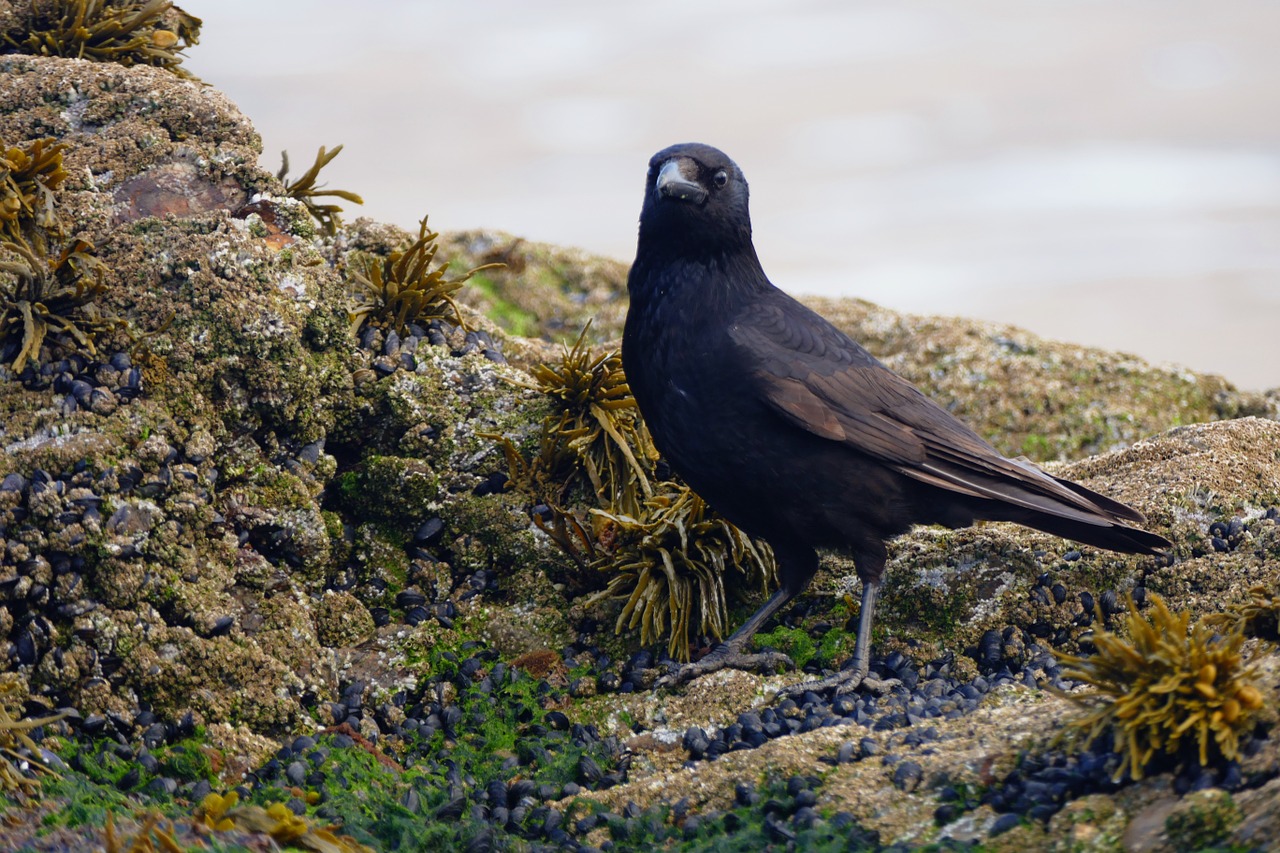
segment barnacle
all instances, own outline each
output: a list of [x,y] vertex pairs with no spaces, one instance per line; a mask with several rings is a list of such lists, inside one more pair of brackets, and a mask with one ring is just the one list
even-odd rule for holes
[[688,658],[690,628],[717,638],[726,636],[726,590],[736,594],[754,587],[763,592],[777,579],[772,553],[715,513],[683,483],[660,482],[636,518],[595,509],[594,515],[616,525],[615,549],[598,557],[594,568],[612,577],[597,598],[614,597],[627,599],[616,622],[616,630],[640,628],[642,644],[648,645],[666,637],[670,654],[681,661]]
[[68,146],[49,137],[30,141],[16,146],[7,146],[0,142],[0,239],[15,241],[25,239],[35,226],[53,232],[61,231],[54,208],[54,191],[66,180],[67,174],[63,167],[63,152]]
[[641,511],[643,502],[654,495],[645,469],[652,466],[657,455],[625,377],[620,353],[615,350],[593,356],[586,340],[589,323],[572,347],[565,347],[559,365],[542,364],[533,371],[539,389],[552,398],[560,412],[559,417],[544,424],[544,435],[549,431],[576,456],[602,507],[633,516]]
[[363,289],[363,296],[348,313],[353,333],[366,323],[388,327],[404,335],[409,324],[440,318],[466,328],[453,296],[471,276],[480,271],[501,265],[495,264],[483,265],[454,278],[445,278],[446,265],[431,267],[437,251],[437,233],[429,230],[426,216],[421,220],[418,238],[404,250],[392,252],[386,259],[363,258],[363,271],[351,270],[352,279]]
[[1280,590],[1269,590],[1264,586],[1258,585],[1248,589],[1249,599],[1243,603],[1230,605],[1225,613],[1211,614],[1204,619],[1218,631],[1227,631],[1237,627],[1245,636],[1258,638],[1273,642],[1280,642]]
[[58,775],[39,760],[40,750],[27,733],[32,729],[57,721],[61,715],[25,720],[15,719],[28,695],[25,685],[15,673],[0,674],[0,791],[9,796],[31,797],[37,794],[40,785],[39,774],[54,776]]
[[1127,771],[1132,779],[1142,779],[1145,768],[1157,757],[1175,758],[1195,746],[1200,764],[1207,765],[1211,758],[1231,760],[1239,755],[1239,736],[1251,728],[1251,716],[1263,706],[1263,696],[1253,682],[1256,667],[1245,664],[1241,649],[1245,639],[1238,626],[1221,636],[1207,619],[1190,624],[1190,613],[1173,614],[1159,597],[1151,594],[1152,618],[1149,622],[1138,611],[1132,597],[1128,596],[1127,640],[1105,629],[1095,630],[1092,640],[1097,652],[1087,656],[1059,655],[1065,667],[1064,677],[1083,681],[1091,690],[1063,695],[1088,711],[1070,724],[1086,733],[1086,744],[1110,730],[1116,752],[1123,758],[1115,777],[1118,781]]
[[287,151],[282,152],[282,165],[276,176],[285,184],[285,192],[288,197],[300,201],[328,235],[332,236],[341,224],[341,206],[332,203],[324,204],[315,202],[319,197],[336,197],[358,204],[363,204],[362,196],[346,190],[330,190],[316,184],[321,169],[334,159],[343,149],[342,144],[329,151],[321,145],[314,164],[296,181],[286,181],[289,168],[289,161]]
[[142,2],[124,2],[120,0],[33,0],[22,30],[11,30],[3,35],[3,41],[13,50],[27,53],[116,62],[126,66],[147,65],[164,68],[184,78],[195,79],[193,75],[181,66],[183,50],[198,43],[201,20],[174,6],[172,0],[146,0]]
[[28,361],[37,359],[42,345],[50,337],[63,346],[77,345],[94,354],[94,338],[122,324],[119,319],[100,310],[94,302],[106,290],[102,278],[104,265],[92,255],[93,245],[82,239],[72,240],[56,257],[47,257],[22,238],[0,244],[0,249],[17,257],[13,260],[0,260],[0,352],[13,352],[12,369],[20,372]]

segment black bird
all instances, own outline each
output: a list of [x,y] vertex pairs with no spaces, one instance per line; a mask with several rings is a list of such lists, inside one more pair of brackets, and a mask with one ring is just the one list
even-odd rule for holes
[[685,665],[661,682],[674,684],[727,666],[748,667],[777,662],[782,655],[746,655],[744,646],[767,619],[808,585],[818,565],[817,549],[837,549],[853,557],[863,588],[854,658],[829,683],[847,691],[868,680],[872,618],[886,560],[885,542],[918,523],[962,527],[980,519],[1010,521],[1109,550],[1156,555],[1171,542],[1134,526],[1146,522],[1139,511],[1017,459],[1009,459],[820,316],[773,286],[765,274],[753,248],[746,182],[740,168],[721,151],[703,144],[680,144],[660,151],[649,162],[636,257],[628,278],[630,302],[622,345],[627,378],[658,449],[695,492],[741,529],[771,544],[782,587],[724,643],[700,661]]

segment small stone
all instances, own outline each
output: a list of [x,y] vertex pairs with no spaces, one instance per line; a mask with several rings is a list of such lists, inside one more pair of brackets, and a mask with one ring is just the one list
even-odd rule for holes
[[923,775],[922,767],[914,761],[903,761],[895,768],[892,778],[893,784],[899,789],[909,793],[919,785]]
[[989,831],[989,836],[994,837],[1004,833],[1020,825],[1023,819],[1019,814],[1013,813],[1009,813],[998,816],[993,823]]

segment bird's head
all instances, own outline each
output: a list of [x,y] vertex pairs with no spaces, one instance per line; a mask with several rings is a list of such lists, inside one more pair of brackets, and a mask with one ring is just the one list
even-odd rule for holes
[[734,251],[751,245],[751,230],[748,203],[748,185],[740,169],[726,154],[711,146],[695,143],[684,143],[669,147],[655,154],[649,162],[645,198],[640,219],[640,238],[642,243],[659,241],[669,249],[685,254],[718,253]]

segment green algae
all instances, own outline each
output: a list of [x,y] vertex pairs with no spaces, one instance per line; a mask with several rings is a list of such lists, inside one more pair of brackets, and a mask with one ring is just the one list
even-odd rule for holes
[[1219,849],[1228,850],[1232,847],[1226,844],[1231,834],[1242,821],[1242,814],[1231,793],[1216,788],[1190,793],[1165,820],[1165,829],[1169,842],[1177,853],[1189,853]]
[[757,649],[773,649],[783,652],[792,660],[798,669],[803,669],[810,661],[814,661],[818,656],[818,646],[805,630],[780,626],[769,632],[758,632],[753,639]]
[[441,478],[428,463],[414,457],[382,456],[370,456],[353,469],[343,473],[340,478],[340,491],[344,504],[348,511],[374,521],[409,523],[438,506],[444,495]]
[[531,337],[537,335],[539,328],[537,315],[525,308],[504,298],[493,279],[485,275],[474,275],[468,288],[482,295],[468,299],[468,303],[482,302],[481,311],[504,329],[512,334],[524,337]]

